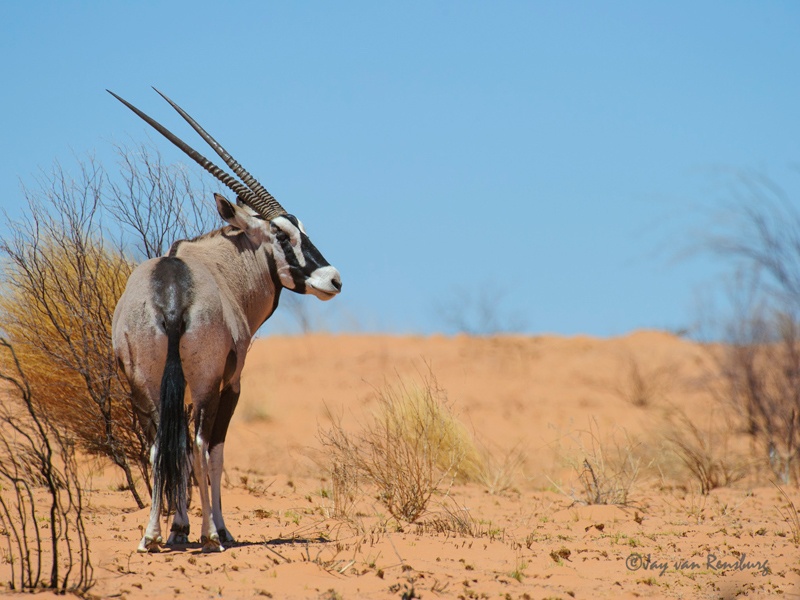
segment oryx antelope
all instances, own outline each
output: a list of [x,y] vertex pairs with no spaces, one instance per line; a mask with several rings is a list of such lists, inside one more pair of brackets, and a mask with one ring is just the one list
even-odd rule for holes
[[[201,540],[204,550],[220,550],[233,539],[222,518],[220,491],[226,433],[240,394],[240,377],[251,340],[258,328],[275,312],[282,288],[328,301],[341,291],[340,272],[328,263],[312,243],[297,218],[287,213],[269,192],[232,158],[203,128],[169,98],[158,92],[201,135],[241,181],[219,168],[158,123],[115,94],[109,92],[237,194],[237,206],[215,193],[217,212],[228,225],[192,240],[175,242],[166,256],[145,261],[134,270],[114,312],[112,331],[114,351],[131,387],[133,406],[152,443],[153,497],[149,523],[138,548],[139,552],[156,551],[163,542],[160,519],[163,503],[175,513],[167,544],[187,544],[189,529],[187,507],[190,471],[194,473],[202,506]],[[189,433],[189,424],[193,424],[193,439]],[[187,386],[192,400],[185,399]]]

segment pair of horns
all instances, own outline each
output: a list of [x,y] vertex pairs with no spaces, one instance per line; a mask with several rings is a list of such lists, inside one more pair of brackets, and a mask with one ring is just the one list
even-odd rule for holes
[[169,98],[157,89],[152,88],[171,105],[214,150],[222,159],[225,163],[245,185],[204,157],[198,152],[156,121],[122,98],[109,90],[107,91],[160,133],[212,175],[234,192],[241,201],[264,217],[269,220],[281,215],[286,214],[285,210],[269,192],[236,161],[231,155],[188,114]]

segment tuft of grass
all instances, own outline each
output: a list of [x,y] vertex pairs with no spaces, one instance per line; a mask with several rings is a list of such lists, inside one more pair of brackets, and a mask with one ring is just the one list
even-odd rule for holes
[[606,504],[625,505],[629,503],[630,493],[640,474],[642,460],[636,453],[639,443],[631,439],[624,429],[615,430],[611,436],[601,437],[596,419],[591,419],[588,430],[578,432],[573,438],[578,450],[566,461],[576,473],[580,491],[565,492],[560,486],[556,486],[560,491],[575,501],[587,504]]
[[428,371],[415,381],[399,381],[394,385],[387,384],[375,390],[378,407],[356,434],[347,432],[342,425],[341,418],[328,414],[333,426],[327,430],[320,430],[319,438],[330,460],[334,517],[349,519],[359,495],[362,482],[378,486],[380,499],[394,518],[414,523],[424,512],[432,496],[442,494],[455,482],[480,483],[489,493],[499,493],[512,487],[522,468],[525,458],[522,448],[518,445],[505,453],[494,451],[484,444],[479,444],[466,426],[458,418],[429,366]]
[[348,461],[340,463],[333,463],[331,472],[332,488],[333,512],[333,517],[341,519],[349,519],[352,513],[359,495],[359,489],[358,468],[354,461]]
[[420,534],[431,532],[438,534],[451,534],[460,535],[465,537],[480,538],[488,535],[482,523],[475,519],[467,508],[454,503],[454,506],[443,505],[443,510],[429,519],[418,523],[416,528]]
[[526,460],[524,448],[519,444],[506,451],[498,450],[491,450],[487,445],[483,444],[479,447],[480,461],[477,469],[469,480],[470,482],[477,483],[485,488],[489,494],[498,494],[513,488],[521,473]]
[[747,470],[747,465],[744,459],[731,452],[728,447],[728,432],[717,433],[708,429],[702,429],[688,416],[679,410],[674,418],[668,419],[665,437],[668,444],[688,472],[698,483],[702,494],[707,495],[713,489],[730,485],[745,477]]
[[456,479],[469,448],[465,444],[464,429],[454,416],[446,401],[446,397],[430,370],[419,385],[389,385],[377,390],[378,409],[356,435],[345,432],[340,420],[335,420],[332,428],[320,434],[320,439],[329,454],[333,466],[334,500],[334,512],[347,515],[349,503],[361,479],[378,487],[379,498],[393,517],[413,524],[425,511],[433,495],[445,494]]
[[616,395],[632,405],[641,408],[650,406],[658,400],[665,398],[673,383],[675,376],[675,367],[671,365],[661,365],[654,368],[645,369],[637,359],[631,354],[627,358],[623,372],[620,376],[618,381],[612,388]]
[[525,576],[525,570],[528,566],[528,564],[525,560],[518,556],[517,558],[514,570],[509,573],[510,577],[516,580],[521,584]]
[[467,429],[457,418],[452,410],[445,391],[440,386],[430,369],[427,375],[422,376],[421,381],[408,383],[401,381],[395,386],[385,386],[377,392],[379,404],[376,419],[383,431],[388,432],[410,446],[421,444],[419,448],[441,471],[451,473],[456,480],[472,480],[474,472],[480,469],[481,457]]
[[800,516],[794,503],[782,487],[774,482],[773,483],[787,503],[787,507],[779,508],[777,509],[790,528],[791,534],[790,540],[796,545],[800,545]]
[[477,441],[475,437],[455,413],[444,389],[440,387],[434,374],[429,369],[417,382],[406,383],[402,382],[395,386],[386,386],[379,391],[379,418],[389,421],[393,429],[408,442],[424,434],[429,440],[427,447],[435,451],[436,465],[443,471],[452,470],[453,479],[461,483],[477,483],[493,494],[502,492],[512,487],[521,470],[525,458],[522,446],[516,446],[506,452],[491,449],[488,444]]

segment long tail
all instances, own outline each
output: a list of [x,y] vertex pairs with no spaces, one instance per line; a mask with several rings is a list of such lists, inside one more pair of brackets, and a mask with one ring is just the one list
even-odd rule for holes
[[169,511],[174,510],[179,506],[185,507],[187,502],[187,485],[189,469],[187,417],[184,406],[185,382],[179,350],[181,331],[180,323],[167,324],[168,349],[164,372],[162,377],[160,402],[161,408],[157,436],[157,443],[154,461],[154,496],[165,501]]

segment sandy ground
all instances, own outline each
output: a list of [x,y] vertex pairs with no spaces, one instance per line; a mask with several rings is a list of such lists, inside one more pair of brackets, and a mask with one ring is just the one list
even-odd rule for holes
[[[704,347],[660,332],[640,332],[618,339],[538,337],[469,338],[312,335],[258,340],[248,356],[240,404],[228,437],[223,498],[227,525],[239,541],[221,554],[202,554],[199,544],[145,556],[134,552],[149,511],[136,509],[128,493],[118,489],[122,478],[110,467],[87,470],[88,522],[98,597],[137,598],[271,597],[276,598],[671,598],[800,597],[800,549],[793,539],[785,501],[755,458],[748,441],[732,427],[704,383],[712,364]],[[335,414],[353,432],[367,422],[376,404],[376,389],[399,380],[417,380],[430,370],[447,393],[451,407],[496,462],[496,482],[454,484],[447,497],[436,497],[417,524],[399,523],[390,517],[369,488],[347,519],[333,517],[329,457],[317,436]],[[734,484],[705,494],[664,442],[682,413],[700,428],[714,431],[714,452],[748,474]],[[625,505],[586,505],[580,478],[586,458],[602,458],[610,474],[632,466],[639,468]],[[199,508],[192,508],[192,538],[199,533]],[[800,492],[790,485],[786,491],[799,508]]]

